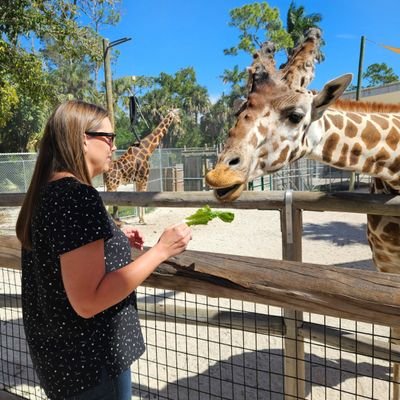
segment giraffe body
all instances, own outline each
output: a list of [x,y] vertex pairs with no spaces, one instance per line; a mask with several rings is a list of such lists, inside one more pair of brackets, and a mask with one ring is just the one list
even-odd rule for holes
[[[120,185],[132,183],[136,183],[136,191],[141,192],[147,190],[148,180],[150,169],[150,158],[173,122],[179,122],[178,110],[175,109],[170,111],[153,131],[141,140],[139,146],[130,146],[122,156],[112,162],[110,169],[103,176],[105,185],[107,191],[116,191]],[[142,212],[140,218],[140,222],[144,223]]]
[[[249,70],[249,95],[238,112],[235,125],[231,128],[223,150],[214,169],[206,174],[206,181],[214,190],[215,196],[221,201],[232,201],[239,197],[248,182],[258,177],[275,172],[292,162],[303,157],[310,158],[341,169],[367,174],[375,178],[372,193],[383,193],[400,194],[400,105],[371,104],[352,101],[337,101],[352,79],[349,73],[327,83],[319,94],[306,88],[313,77],[315,53],[319,45],[319,35],[310,35],[294,54],[281,71],[275,71],[270,55],[258,54]],[[400,273],[400,217],[368,215],[368,237],[373,259],[378,270],[383,272]],[[399,365],[395,364],[394,373],[393,399],[400,399],[399,387],[400,379]],[[399,342],[400,329],[392,329],[392,342]]]

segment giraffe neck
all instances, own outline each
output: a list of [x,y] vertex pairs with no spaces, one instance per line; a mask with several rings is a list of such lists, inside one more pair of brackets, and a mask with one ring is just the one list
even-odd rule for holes
[[169,113],[159,124],[151,133],[146,136],[141,141],[140,147],[147,150],[148,154],[152,154],[155,149],[157,148],[168,129],[174,119],[173,113]]
[[395,188],[400,188],[400,113],[370,113],[350,112],[328,109],[321,119],[311,124],[306,136],[307,153],[309,158],[319,161],[337,168],[363,173],[382,179]]

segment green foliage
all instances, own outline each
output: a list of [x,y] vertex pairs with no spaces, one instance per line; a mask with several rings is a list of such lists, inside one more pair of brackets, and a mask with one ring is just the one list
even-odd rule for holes
[[[197,146],[204,144],[204,139],[202,134],[199,129],[199,122],[202,115],[208,112],[211,105],[208,94],[207,89],[198,84],[195,72],[191,66],[180,70],[173,75],[162,73],[157,77],[142,79],[135,81],[135,87],[142,85],[139,89],[144,89],[144,94],[138,97],[141,108],[141,113],[138,125],[138,131],[142,137],[148,134],[161,120],[171,109],[180,109],[181,124],[175,124],[169,128],[168,133],[163,140],[163,147],[170,147]],[[144,120],[148,122],[150,128],[145,124]]]
[[[103,59],[101,39],[97,32],[102,24],[116,23],[119,19],[118,6],[121,0],[0,0],[0,137],[2,137],[2,146],[11,146],[3,151],[9,151],[31,142],[25,138],[17,143],[11,138],[6,140],[5,134],[19,138],[18,128],[15,124],[19,117],[19,112],[24,109],[26,101],[44,110],[62,101],[73,98],[78,98],[98,103],[103,102],[102,96],[97,90],[95,82],[90,78],[96,73],[99,64]],[[37,127],[28,123],[23,134],[35,139],[38,135]],[[85,16],[88,25],[82,24],[82,16]]]
[[136,139],[130,127],[130,121],[128,116],[125,112],[120,109],[119,108],[115,114],[115,131],[117,134],[116,143],[117,149],[126,149],[134,143]]
[[214,104],[210,108],[209,112],[202,116],[200,126],[204,136],[204,142],[209,145],[213,146],[223,142],[229,129],[234,123],[234,110],[233,102],[238,97],[234,91],[232,94],[228,96],[224,95]]
[[[296,2],[292,1],[289,7],[287,14],[287,31],[290,35],[293,41],[294,45],[297,45],[303,41],[305,32],[310,28],[315,27],[319,27],[319,25],[322,20],[322,15],[318,13],[314,13],[306,15],[304,6],[296,7],[295,3]],[[317,57],[318,61],[324,61],[324,54],[320,51]],[[288,53],[290,54],[294,47],[288,47]],[[324,43],[322,40],[321,47],[322,47]]]
[[234,219],[234,215],[232,212],[218,211],[213,211],[207,204],[205,206],[199,209],[193,214],[185,218],[187,225],[191,226],[196,225],[206,225],[212,220],[216,218],[220,219],[224,222],[231,223]]
[[25,152],[28,147],[28,143],[32,137],[37,136],[41,131],[49,110],[40,104],[37,104],[28,97],[21,96],[16,106],[11,109],[11,116],[5,125],[0,130],[0,152]]
[[[270,6],[267,2],[253,3],[231,10],[230,14],[231,18],[229,25],[237,28],[240,32],[238,45],[224,50],[224,54],[229,55],[236,55],[241,51],[252,54],[261,47],[262,43],[266,41],[273,41],[277,51],[281,50],[285,50],[287,54],[290,54],[295,45],[299,44],[304,38],[304,34],[306,30],[312,27],[317,27],[322,19],[322,15],[315,13],[307,15],[303,6],[296,7],[295,3],[292,1],[287,12],[286,20],[287,25],[285,29],[281,20],[279,10]],[[225,83],[230,83],[232,91],[241,96],[247,95],[245,81],[247,77],[247,73],[235,66],[233,70],[225,70],[222,78]],[[317,57],[321,62],[324,58],[321,52]]]
[[293,46],[293,42],[290,36],[283,27],[278,8],[271,8],[266,2],[250,4],[231,10],[230,14],[231,20],[229,25],[238,28],[241,32],[239,36],[239,45],[223,50],[226,55],[235,55],[241,50],[253,54],[261,45],[265,40],[274,40],[277,49],[285,48]]
[[368,81],[367,87],[371,87],[378,86],[394,82],[399,81],[399,76],[393,72],[395,71],[385,63],[375,63],[370,65],[369,65],[365,73],[364,72],[362,77]]
[[31,98],[36,102],[40,102],[44,99],[47,86],[45,76],[42,70],[42,65],[41,61],[31,54],[20,48],[11,45],[0,37],[0,123],[0,127],[4,126],[11,117],[12,109],[17,106],[20,99],[21,94]]

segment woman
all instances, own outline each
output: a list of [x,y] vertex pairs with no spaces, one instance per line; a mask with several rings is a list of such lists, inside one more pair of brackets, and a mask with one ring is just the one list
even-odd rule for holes
[[141,356],[145,349],[137,314],[135,290],[153,271],[163,261],[185,250],[191,237],[191,229],[185,224],[179,224],[166,229],[155,246],[135,260],[131,261],[130,243],[141,249],[143,242],[138,232],[130,230],[128,237],[116,226],[107,212],[96,189],[92,185],[92,178],[108,170],[115,148],[115,137],[106,109],[80,101],[69,101],[59,106],[47,122],[31,183],[20,212],[16,226],[17,236],[22,246],[22,301],[24,325],[33,363],[42,386],[50,399],[114,399],[123,400],[131,398],[130,364]]

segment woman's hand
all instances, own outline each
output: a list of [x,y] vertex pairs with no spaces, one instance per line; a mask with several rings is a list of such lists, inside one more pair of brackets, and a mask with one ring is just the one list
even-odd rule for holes
[[120,229],[124,232],[123,233],[127,236],[129,241],[132,248],[136,248],[140,250],[143,250],[143,246],[144,242],[143,238],[139,232],[138,230],[131,226],[124,226],[124,227]]
[[171,226],[165,229],[163,233],[160,237],[158,243],[154,246],[156,247],[165,254],[165,258],[168,259],[168,258],[179,254],[183,252],[186,248],[188,244],[192,237],[192,231],[186,223],[180,223]]

